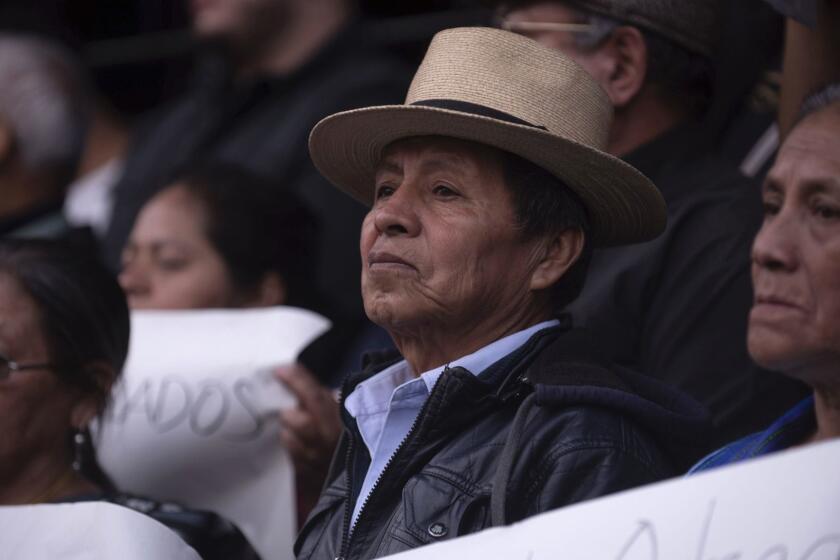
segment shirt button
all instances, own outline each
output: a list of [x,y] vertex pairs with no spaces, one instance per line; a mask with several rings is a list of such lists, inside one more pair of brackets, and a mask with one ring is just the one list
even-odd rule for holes
[[437,522],[432,524],[428,527],[428,534],[434,538],[440,538],[445,536],[448,532],[447,527],[441,523]]

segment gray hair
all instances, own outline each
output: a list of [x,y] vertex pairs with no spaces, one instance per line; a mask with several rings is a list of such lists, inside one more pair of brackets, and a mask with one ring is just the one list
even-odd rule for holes
[[840,102],[840,82],[836,82],[821,87],[807,96],[801,105],[799,113],[796,120],[795,125],[801,123],[804,119],[813,114],[821,111],[836,103]]
[[0,32],[0,114],[13,131],[17,148],[21,158],[28,167],[40,170],[72,172],[78,165],[90,112],[90,101],[82,68],[70,53],[61,47],[37,36]]
[[595,49],[601,45],[611,34],[616,28],[622,25],[618,20],[584,11],[579,9],[573,9],[577,14],[591,29],[578,33],[573,33],[573,39],[575,46],[585,51]]

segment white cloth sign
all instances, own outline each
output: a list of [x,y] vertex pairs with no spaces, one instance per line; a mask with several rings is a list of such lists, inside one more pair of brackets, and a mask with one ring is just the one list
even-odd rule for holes
[[473,558],[485,560],[790,560],[840,560],[840,440],[799,449],[681,479],[664,482],[543,514],[507,528],[494,529],[448,542],[421,548],[391,557],[397,560],[439,560]]
[[291,460],[280,444],[278,410],[295,405],[292,395],[272,376],[275,366],[293,362],[301,350],[329,327],[328,320],[307,310],[283,307],[273,309],[133,312],[131,346],[123,378],[115,389],[112,403],[94,437],[99,462],[121,490],[162,500],[174,501],[193,508],[211,510],[236,523],[264,560],[293,558],[291,549],[296,530],[295,495]]
[[125,507],[103,502],[84,502],[86,503],[0,507],[0,556],[5,560],[200,560],[200,556],[175,533],[154,519]]

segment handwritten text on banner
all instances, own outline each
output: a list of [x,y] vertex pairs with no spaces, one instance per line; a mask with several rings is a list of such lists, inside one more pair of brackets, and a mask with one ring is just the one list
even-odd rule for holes
[[725,560],[840,560],[840,440],[795,450],[686,478],[664,482],[544,514],[510,527],[492,530],[394,556],[394,560],[442,560],[472,558],[487,560]]

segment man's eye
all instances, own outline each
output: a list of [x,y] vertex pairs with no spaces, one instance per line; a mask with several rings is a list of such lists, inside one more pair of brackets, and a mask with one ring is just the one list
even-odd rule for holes
[[438,196],[447,197],[453,197],[459,195],[456,191],[449,187],[445,185],[440,184],[435,186],[433,190],[434,194]]
[[763,203],[764,216],[773,216],[779,213],[780,207],[777,203],[770,201],[765,200]]
[[187,259],[172,257],[167,257],[165,258],[159,258],[157,261],[157,266],[162,270],[168,272],[173,272],[185,269],[188,263]]
[[394,192],[394,188],[389,186],[384,185],[380,186],[376,189],[375,197],[377,200],[391,196]]
[[820,204],[815,206],[814,212],[819,218],[827,220],[833,220],[840,219],[840,209],[830,206]]

